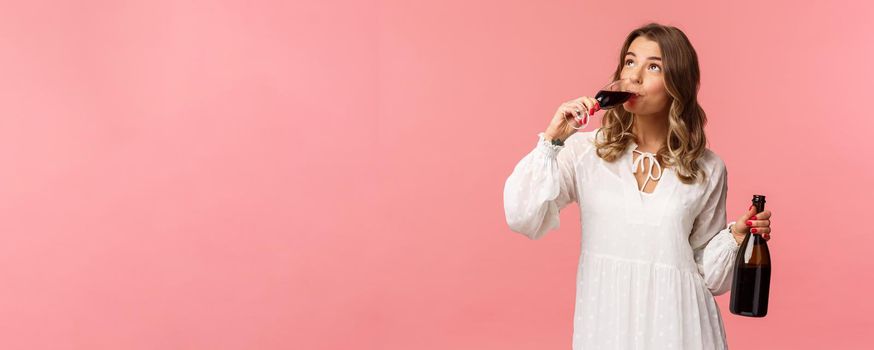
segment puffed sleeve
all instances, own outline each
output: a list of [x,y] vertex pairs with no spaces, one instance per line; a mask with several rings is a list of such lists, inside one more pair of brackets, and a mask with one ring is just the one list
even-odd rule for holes
[[713,295],[720,295],[726,293],[731,287],[736,256],[739,246],[729,229],[734,222],[726,224],[727,174],[727,169],[723,161],[717,158],[709,178],[704,205],[695,219],[690,237],[690,245],[693,250],[694,259],[706,285]]
[[548,231],[559,228],[559,211],[569,204],[577,200],[575,162],[582,145],[582,132],[575,133],[564,142],[564,146],[555,146],[544,138],[544,133],[540,132],[536,147],[519,161],[505,183],[503,194],[506,221],[512,231],[523,234],[532,239],[539,239]]

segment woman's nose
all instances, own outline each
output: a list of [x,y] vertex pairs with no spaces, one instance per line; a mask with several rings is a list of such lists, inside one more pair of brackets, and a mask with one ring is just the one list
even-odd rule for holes
[[634,83],[639,84],[643,83],[642,82],[640,71],[639,69],[633,69],[635,70],[628,71],[622,79],[627,79]]
[[641,84],[642,82],[640,71],[641,70],[637,69],[630,72],[630,73],[627,77],[630,81],[637,84]]

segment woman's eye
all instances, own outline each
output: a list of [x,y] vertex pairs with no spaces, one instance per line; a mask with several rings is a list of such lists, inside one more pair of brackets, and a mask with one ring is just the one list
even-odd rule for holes
[[[661,72],[661,68],[659,65],[655,64],[651,64],[649,67],[649,68],[656,67],[658,72]],[[625,61],[625,66],[628,66],[634,62],[630,59]]]

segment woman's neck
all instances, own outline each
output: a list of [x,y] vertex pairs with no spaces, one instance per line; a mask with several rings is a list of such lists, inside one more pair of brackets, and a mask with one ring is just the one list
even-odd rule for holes
[[637,138],[638,149],[645,150],[655,154],[666,142],[668,131],[668,120],[667,115],[659,116],[645,116],[633,115],[632,131]]

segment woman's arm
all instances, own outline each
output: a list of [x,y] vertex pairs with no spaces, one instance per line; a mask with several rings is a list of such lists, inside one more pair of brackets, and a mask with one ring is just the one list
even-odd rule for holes
[[726,200],[728,188],[727,183],[727,169],[721,159],[717,158],[717,162],[709,177],[710,180],[706,192],[705,203],[702,209],[695,219],[690,237],[690,245],[693,250],[694,259],[706,285],[713,295],[721,295],[728,291],[731,287],[736,254],[739,246],[729,228],[735,223],[733,221],[726,226]]
[[504,207],[506,220],[511,230],[525,235],[531,239],[539,239],[548,231],[559,228],[560,224],[559,215],[560,210],[577,199],[575,163],[580,152],[585,133],[576,133],[564,141],[564,146],[551,144],[544,133],[538,133],[539,139],[534,149],[522,158],[506,181],[504,188]]

